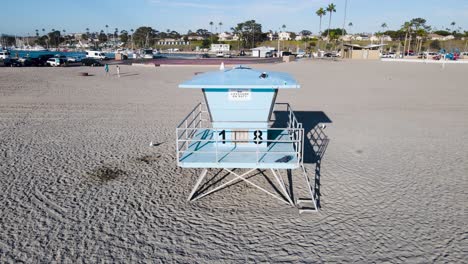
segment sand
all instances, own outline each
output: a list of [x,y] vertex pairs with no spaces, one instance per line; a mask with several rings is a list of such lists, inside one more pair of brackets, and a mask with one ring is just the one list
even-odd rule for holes
[[[303,214],[244,183],[240,183],[192,203],[185,201],[197,177],[198,170],[177,168],[175,158],[175,126],[202,98],[201,91],[177,89],[177,84],[199,72],[217,68],[201,67],[168,67],[148,68],[121,66],[122,77],[105,77],[103,69],[74,67],[64,68],[0,68],[0,262],[50,263],[102,263],[159,262],[206,263],[257,262],[460,263],[468,257],[467,218],[468,158],[468,104],[467,65],[437,65],[372,62],[303,61],[294,63],[257,66],[264,69],[291,72],[303,86],[300,90],[280,92],[277,102],[290,102],[294,110],[314,112],[330,119],[325,130],[329,142],[320,164],[320,212]],[[308,172],[313,178],[318,164],[307,163]],[[82,70],[94,75],[87,77],[77,76]],[[269,187],[258,175],[254,179]],[[304,188],[297,184],[298,194]],[[149,148],[150,140],[157,144]]]

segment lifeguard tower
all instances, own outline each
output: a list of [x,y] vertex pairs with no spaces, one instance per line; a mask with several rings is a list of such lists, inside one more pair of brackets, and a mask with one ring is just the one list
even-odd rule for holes
[[[304,131],[302,124],[298,122],[289,104],[279,104],[275,102],[279,89],[297,89],[301,87],[293,77],[285,73],[253,70],[247,67],[240,66],[229,69],[199,74],[192,79],[180,84],[178,88],[193,89],[201,89],[205,99],[205,103],[199,103],[176,128],[177,160],[178,166],[185,168],[198,168],[203,169],[187,200],[193,201],[241,180],[246,182],[274,197],[293,206],[297,205],[303,202],[308,202],[313,205],[300,211],[316,211],[317,207],[314,197],[314,191],[310,183],[303,165]],[[311,199],[300,199],[293,201],[279,170],[292,170],[299,169],[303,175]],[[232,174],[234,178],[209,191],[194,196],[207,173],[209,169],[222,169]],[[248,174],[258,169],[271,171],[279,186],[282,196],[273,193],[247,179]],[[289,113],[286,127],[271,127],[273,111],[279,107],[284,109]],[[239,174],[233,171],[237,168],[247,169],[245,173]]]

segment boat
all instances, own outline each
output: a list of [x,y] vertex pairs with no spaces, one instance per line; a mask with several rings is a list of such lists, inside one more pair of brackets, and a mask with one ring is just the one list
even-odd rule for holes
[[49,50],[39,45],[32,46],[26,45],[25,46],[15,47],[14,47],[10,50],[21,51],[47,51]]

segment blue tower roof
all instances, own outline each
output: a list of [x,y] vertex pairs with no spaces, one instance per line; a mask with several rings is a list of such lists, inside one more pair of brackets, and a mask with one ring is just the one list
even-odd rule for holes
[[196,88],[200,89],[233,88],[268,89],[285,89],[300,88],[300,86],[292,76],[286,73],[256,70],[247,67],[239,66],[234,68],[225,70],[204,73],[196,76],[194,78],[179,85],[179,88]]

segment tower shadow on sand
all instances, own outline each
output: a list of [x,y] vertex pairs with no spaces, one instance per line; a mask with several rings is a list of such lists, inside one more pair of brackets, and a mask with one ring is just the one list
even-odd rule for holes
[[[320,202],[321,192],[320,194],[321,163],[330,140],[325,132],[325,124],[332,123],[332,121],[323,111],[294,111],[297,121],[303,125],[305,138],[304,139],[304,157],[303,162],[306,164],[315,164],[314,180],[309,182],[313,183],[315,192],[314,193],[318,208],[320,208]],[[287,111],[274,111],[274,122],[272,127],[283,127],[287,126],[288,119],[289,119]],[[294,200],[294,197],[292,179],[292,174],[290,170],[288,170],[289,191]]]

